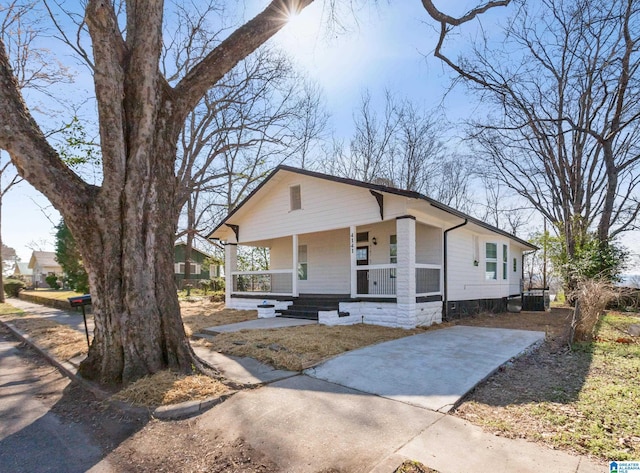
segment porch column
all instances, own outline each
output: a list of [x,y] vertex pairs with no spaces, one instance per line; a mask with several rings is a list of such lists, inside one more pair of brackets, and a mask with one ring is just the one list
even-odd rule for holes
[[396,219],[397,244],[396,296],[397,300],[397,325],[404,328],[413,328],[416,324],[416,281],[415,272],[416,250],[416,226],[415,217],[411,216],[403,216]]
[[293,297],[298,297],[298,238],[298,234],[293,234],[292,237],[292,271],[293,269],[292,278],[292,293]]
[[353,300],[357,295],[357,272],[356,249],[356,226],[350,226],[349,246],[350,248],[350,295]]
[[237,243],[227,243],[224,247],[225,251],[225,303],[226,307],[231,307],[231,294],[233,290],[233,277],[232,272],[237,271]]

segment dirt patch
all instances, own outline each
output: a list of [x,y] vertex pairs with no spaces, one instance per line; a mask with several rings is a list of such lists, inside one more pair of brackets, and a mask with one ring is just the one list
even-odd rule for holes
[[523,313],[520,320],[518,314],[503,314],[495,316],[482,316],[475,319],[459,322],[464,324],[536,330],[545,330],[547,338],[539,350],[515,360],[502,368],[485,382],[474,389],[455,410],[455,414],[476,424],[493,433],[511,438],[522,438],[543,443],[553,448],[561,448],[602,460],[633,460],[640,457],[640,418],[637,414],[637,407],[640,400],[640,345],[637,340],[623,343],[617,342],[621,335],[637,318],[622,314],[609,314],[599,323],[597,342],[569,345],[570,310],[555,309],[548,313]]
[[180,306],[181,310],[181,314],[187,335],[189,337],[205,328],[257,319],[257,311],[253,310],[242,310],[226,309],[223,302],[212,302],[208,300],[201,300],[203,301],[191,302],[181,301]]
[[363,324],[333,327],[314,324],[310,325],[264,330],[244,330],[239,332],[218,334],[211,340],[194,342],[229,355],[251,357],[280,369],[299,371],[338,354],[366,346],[419,333],[424,333],[423,329],[408,330]]
[[230,443],[222,441],[208,430],[198,428],[196,420],[167,422],[152,421],[142,430],[126,441],[106,458],[116,466],[118,471],[133,471],[142,473],[171,472],[247,473],[271,473],[279,471],[277,465],[240,439]]
[[505,313],[495,314],[485,313],[453,322],[454,325],[465,325],[526,330],[539,331],[545,332],[547,340],[559,343],[566,343],[568,340],[572,311],[570,308],[554,308],[548,312],[533,312]]

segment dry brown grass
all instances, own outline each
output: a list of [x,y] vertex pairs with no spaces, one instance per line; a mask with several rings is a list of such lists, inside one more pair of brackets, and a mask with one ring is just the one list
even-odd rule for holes
[[153,407],[195,400],[201,400],[222,395],[229,391],[228,387],[219,381],[203,375],[184,375],[169,371],[162,371],[153,375],[142,378],[123,389],[112,397],[112,399],[146,407]]
[[393,473],[438,473],[438,471],[430,468],[419,462],[411,460],[407,460],[402,463]]
[[554,307],[548,312],[537,312],[501,313],[497,314],[485,313],[466,318],[454,322],[452,324],[514,329],[538,331],[545,332],[547,338],[560,339],[564,342],[569,335],[569,327],[573,310],[569,308]]
[[195,342],[210,347],[215,350],[230,355],[254,358],[277,368],[298,371],[307,368],[323,360],[347,351],[378,343],[424,332],[423,328],[410,330],[362,324],[356,325],[332,327],[321,325],[309,325],[266,330],[244,330],[239,332],[218,334],[212,340]]
[[576,301],[572,323],[572,341],[592,341],[595,335],[598,322],[602,316],[608,304],[617,297],[617,293],[614,287],[609,283],[605,281],[593,279],[584,279],[578,283],[578,286],[573,295]]
[[40,347],[51,353],[55,357],[62,360],[67,361],[79,355],[86,355],[88,351],[85,335],[80,332],[69,327],[50,320],[32,316],[25,316],[17,318],[13,317],[10,318],[5,316],[1,319],[13,325],[22,332],[28,334],[33,341]]
[[207,300],[206,301],[190,302],[182,301],[180,305],[181,309],[181,313],[187,336],[189,337],[205,328],[257,319],[257,311],[253,310],[240,310],[226,309],[223,302],[211,302]]
[[[581,455],[587,454],[601,460],[636,460],[640,454],[640,419],[637,408],[640,397],[640,341],[628,333],[628,328],[640,320],[638,315],[611,312],[604,316],[596,326],[595,342],[568,345],[573,310],[565,308],[563,317],[557,317],[544,343],[538,350],[516,359],[473,390],[455,410],[455,414],[493,433],[511,438],[522,438],[543,443],[555,448],[570,450]],[[507,324],[502,315],[494,317],[498,321],[490,326],[503,326],[517,322],[518,314],[509,314]],[[532,329],[537,313],[523,313],[523,327],[511,327]],[[550,314],[538,314],[541,324],[558,310],[553,309]]]

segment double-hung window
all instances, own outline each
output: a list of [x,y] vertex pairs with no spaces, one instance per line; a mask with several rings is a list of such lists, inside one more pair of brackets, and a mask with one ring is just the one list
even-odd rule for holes
[[503,260],[502,258],[503,263],[503,265],[502,263],[503,269],[502,276],[503,280],[507,280],[508,276],[508,246],[503,244],[502,249],[503,247]]
[[487,242],[485,245],[485,280],[497,280],[497,244]]
[[395,235],[390,235],[390,247],[389,245],[390,250],[389,255],[391,264],[397,264],[397,236]]
[[295,185],[290,187],[290,210],[292,211],[301,209],[301,189],[300,185]]
[[298,274],[298,280],[308,280],[308,266],[307,245],[298,245],[298,269],[297,267]]

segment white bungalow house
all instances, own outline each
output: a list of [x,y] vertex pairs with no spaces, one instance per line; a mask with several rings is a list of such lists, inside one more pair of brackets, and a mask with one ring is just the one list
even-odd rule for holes
[[63,270],[57,261],[56,261],[54,252],[38,251],[33,251],[28,266],[28,268],[32,270],[32,280],[34,287],[49,287],[46,281],[46,277],[50,275],[63,275]]
[[[484,310],[506,310],[507,299],[521,295],[523,253],[537,248],[527,242],[418,193],[352,180],[280,165],[239,205],[214,229],[208,238],[221,241],[225,246],[226,300],[227,307],[242,309],[273,305],[276,312],[286,316],[304,316],[318,318],[320,323],[333,324],[368,323],[407,328],[430,324]],[[269,270],[259,271],[238,271],[238,245],[269,248]]]

